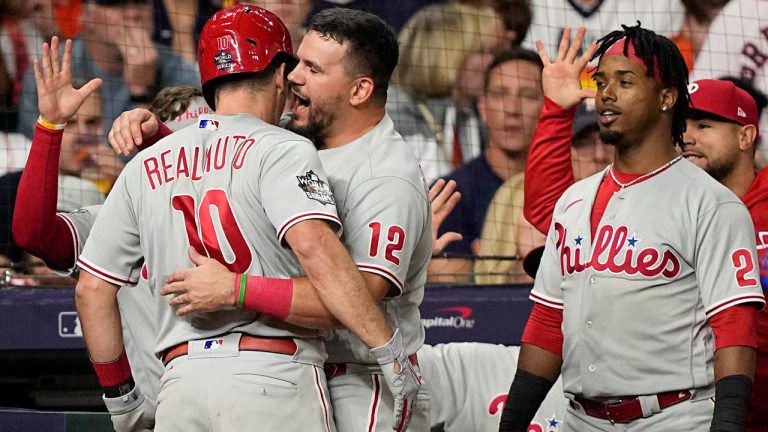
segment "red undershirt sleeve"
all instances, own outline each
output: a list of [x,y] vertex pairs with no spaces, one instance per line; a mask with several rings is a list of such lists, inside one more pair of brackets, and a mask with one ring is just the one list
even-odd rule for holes
[[715,337],[715,350],[723,348],[735,346],[746,346],[756,348],[757,344],[756,319],[758,313],[754,306],[749,304],[739,304],[726,309],[709,318],[709,322],[713,329]]
[[74,245],[72,235],[66,222],[56,216],[57,205],[59,161],[63,131],[56,131],[47,129],[38,124],[35,128],[29,156],[19,184],[14,211],[12,229],[15,242],[27,252],[44,260],[49,267],[60,269],[72,268],[74,264]]
[[563,314],[562,310],[546,306],[535,302],[522,336],[521,342],[536,346],[559,356],[562,357],[563,338],[562,329]]
[[555,204],[565,191],[569,187],[575,182],[573,174],[571,151],[572,126],[576,108],[564,109],[546,97],[530,148],[526,164],[524,190],[524,203],[523,212],[524,216],[537,230],[546,235],[550,226]]
[[139,151],[143,150],[150,147],[156,143],[160,140],[172,134],[174,132],[164,123],[160,121],[159,127],[157,131],[154,135],[144,138],[141,145],[136,146]]

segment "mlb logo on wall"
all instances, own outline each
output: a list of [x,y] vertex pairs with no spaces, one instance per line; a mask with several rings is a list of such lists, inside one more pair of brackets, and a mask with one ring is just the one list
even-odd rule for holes
[[214,120],[208,119],[200,119],[199,122],[199,129],[213,130],[214,131],[218,129],[219,123],[219,122]]
[[58,316],[59,330],[59,336],[63,338],[82,338],[82,331],[77,313],[73,311],[71,312],[60,312]]
[[214,339],[210,340],[205,340],[203,349],[213,351],[221,349],[223,345],[223,339]]

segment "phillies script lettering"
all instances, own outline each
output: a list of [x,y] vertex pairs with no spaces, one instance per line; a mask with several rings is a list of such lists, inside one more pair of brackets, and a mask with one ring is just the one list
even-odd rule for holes
[[630,275],[640,274],[644,276],[651,277],[662,275],[667,278],[673,278],[680,273],[681,265],[678,257],[670,250],[661,251],[656,248],[650,247],[642,249],[636,246],[639,241],[629,238],[629,229],[625,226],[614,227],[610,225],[604,225],[597,232],[593,246],[592,253],[588,260],[583,260],[584,249],[577,242],[574,248],[569,244],[567,231],[562,224],[556,222],[555,227],[557,235],[556,247],[559,252],[562,275],[579,273],[590,267],[596,271]]
[[151,156],[143,161],[144,170],[152,190],[158,187],[178,179],[185,178],[195,181],[202,180],[204,174],[214,170],[222,170],[226,165],[228,155],[234,153],[232,167],[236,170],[242,168],[247,153],[255,145],[255,140],[244,136],[235,135],[219,137],[216,143],[205,150],[201,147],[195,147],[189,150],[184,147],[165,150],[157,156]]

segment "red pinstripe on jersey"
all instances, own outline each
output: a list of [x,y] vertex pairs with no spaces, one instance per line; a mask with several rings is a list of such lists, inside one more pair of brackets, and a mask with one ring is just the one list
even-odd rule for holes
[[546,306],[553,308],[562,310],[564,306],[562,300],[558,300],[550,297],[546,297],[539,293],[536,293],[532,291],[528,297],[535,302],[540,303]]
[[341,222],[338,217],[330,213],[312,212],[304,213],[294,216],[282,224],[277,234],[279,242],[283,243],[283,238],[288,229],[294,225],[302,221],[310,219],[323,219],[330,220],[334,222],[340,226]]
[[77,259],[77,264],[82,269],[87,271],[97,277],[115,285],[135,285],[138,281],[132,279],[120,276],[93,264],[81,257]]
[[378,411],[381,400],[381,376],[377,375],[371,375],[373,386],[373,391],[370,409],[369,410],[369,422],[367,432],[373,432],[377,423]]
[[329,413],[327,397],[326,398],[325,389],[320,380],[319,368],[316,365],[314,368],[316,388],[318,392],[318,396],[321,402],[324,414],[324,424],[327,432],[331,432],[330,411]]
[[79,234],[75,226],[71,220],[63,214],[57,213],[56,215],[64,221],[69,229],[72,236],[73,244],[74,258],[75,263],[80,255],[80,249]]
[[765,300],[763,296],[756,294],[748,294],[744,295],[740,295],[728,298],[714,305],[707,310],[706,310],[705,314],[710,317],[716,314],[729,307],[733,306],[737,304],[753,302],[763,305],[765,304]]
[[385,268],[379,266],[368,264],[364,264],[356,263],[358,269],[362,271],[378,274],[384,277],[392,282],[402,292],[404,288],[403,284],[398,277]]

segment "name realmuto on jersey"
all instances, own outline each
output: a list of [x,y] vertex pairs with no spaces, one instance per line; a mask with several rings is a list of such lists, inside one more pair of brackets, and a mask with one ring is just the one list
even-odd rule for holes
[[230,152],[235,152],[231,167],[236,170],[242,168],[246,155],[255,143],[254,139],[239,135],[230,135],[218,138],[216,143],[207,148],[204,152],[201,146],[197,146],[188,151],[185,147],[164,150],[157,156],[147,157],[143,162],[144,171],[148,179],[151,189],[167,184],[181,178],[186,178],[194,181],[201,180],[204,174],[214,170],[222,170],[226,166],[227,156]]
[[669,249],[662,251],[654,247],[642,248],[637,247],[638,240],[634,239],[634,234],[630,242],[628,227],[624,226],[603,225],[596,233],[593,245],[592,253],[588,260],[583,260],[582,255],[583,248],[579,246],[572,248],[568,243],[568,234],[566,229],[561,223],[555,223],[555,229],[557,234],[556,247],[559,252],[561,271],[562,275],[579,273],[591,268],[598,272],[622,273],[629,275],[640,274],[644,276],[651,277],[662,275],[667,278],[672,278],[680,274],[681,266],[679,258]]

